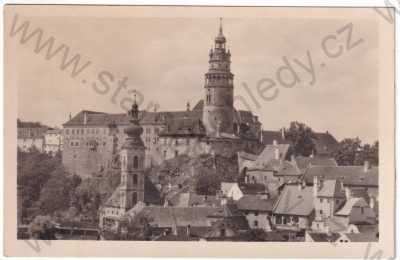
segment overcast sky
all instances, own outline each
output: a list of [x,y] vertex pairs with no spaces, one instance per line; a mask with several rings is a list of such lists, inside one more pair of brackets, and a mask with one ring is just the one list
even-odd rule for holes
[[[162,110],[184,110],[187,100],[193,105],[203,97],[204,75],[208,68],[208,52],[218,31],[219,18],[117,18],[53,16],[44,18],[29,17],[30,26],[43,28],[44,37],[54,36],[57,44],[64,43],[69,46],[71,54],[80,53],[82,62],[90,60],[91,64],[80,75],[73,79],[66,72],[59,69],[60,57],[55,57],[49,61],[34,52],[34,44],[28,43],[21,45],[16,39],[12,39],[15,46],[10,49],[17,62],[18,117],[24,120],[40,121],[51,126],[59,126],[67,120],[69,113],[75,114],[83,109],[114,113],[124,112],[119,103],[123,97],[131,97],[127,90],[136,89],[143,94],[144,100],[140,107],[145,109],[150,102],[157,102]],[[329,131],[339,140],[345,137],[359,137],[368,143],[378,138],[378,43],[378,27],[372,21],[363,19],[352,20],[353,26],[352,42],[362,37],[364,41],[350,50],[344,49],[338,58],[327,58],[321,46],[322,39],[329,34],[337,34],[337,40],[328,41],[327,45],[333,53],[341,43],[345,49],[347,39],[347,30],[339,35],[336,31],[349,23],[348,19],[335,19],[251,18],[243,19],[225,18],[223,22],[223,28],[232,57],[232,71],[235,75],[235,96],[241,96],[260,119],[265,130],[277,130],[295,120],[304,122],[316,131]],[[277,73],[284,64],[284,55],[295,70],[300,81],[291,88],[284,88],[277,78]],[[110,90],[102,95],[93,90],[90,83],[98,80],[98,72],[107,69],[115,78],[114,83],[109,82]],[[278,92],[274,99],[267,101],[260,96],[257,89],[258,82],[263,79],[266,87],[266,77],[276,83],[275,87],[265,92],[266,97]],[[117,86],[116,80],[127,77],[128,88],[120,93],[115,104],[110,100]],[[315,70],[315,83],[310,85],[313,76],[292,59],[296,59],[309,67],[308,50]],[[235,106],[240,109],[247,109],[243,103],[237,99]],[[290,81],[291,75],[282,70],[283,80]],[[19,24],[27,17],[20,17]],[[246,84],[251,93],[244,88]]]

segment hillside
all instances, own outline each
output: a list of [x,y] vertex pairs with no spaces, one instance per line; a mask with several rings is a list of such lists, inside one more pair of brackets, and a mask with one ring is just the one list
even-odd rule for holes
[[165,161],[160,165],[149,170],[148,175],[151,181],[156,184],[163,194],[169,197],[176,193],[182,192],[195,191],[201,194],[214,194],[219,187],[221,181],[235,181],[238,175],[237,155],[230,158],[228,158],[218,155],[214,157],[209,154],[203,154],[195,158],[184,155]]

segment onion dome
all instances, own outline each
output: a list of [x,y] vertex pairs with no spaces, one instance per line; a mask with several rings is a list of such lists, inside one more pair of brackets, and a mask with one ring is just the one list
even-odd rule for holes
[[226,39],[224,35],[223,36],[222,22],[222,18],[220,18],[220,22],[219,33],[215,39],[215,42],[218,43],[225,43],[226,41]]
[[139,121],[140,121],[139,116],[139,111],[138,106],[136,102],[136,97],[135,100],[132,106],[131,110],[127,111],[130,118],[129,121],[130,122],[128,126],[124,129],[125,134],[126,133],[127,137],[124,144],[122,148],[127,148],[138,145],[143,146],[143,141],[142,143],[141,135],[143,132],[143,128],[140,126]]

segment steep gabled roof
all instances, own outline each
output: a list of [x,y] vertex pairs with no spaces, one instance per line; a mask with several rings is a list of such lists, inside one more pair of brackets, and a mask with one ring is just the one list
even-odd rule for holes
[[263,129],[262,134],[263,143],[267,145],[269,144],[273,144],[274,141],[277,141],[277,143],[282,144],[288,144],[292,143],[288,139],[284,138],[284,136],[281,131],[264,130]]
[[273,213],[276,214],[292,215],[301,216],[308,216],[312,213],[314,209],[313,194],[313,187],[306,186],[301,188],[297,185],[285,185],[282,192],[274,206]]
[[190,226],[193,227],[204,227],[211,226],[211,222],[208,218],[208,216],[216,212],[219,208],[215,207],[173,207],[151,206],[145,206],[141,211],[137,213],[135,217],[139,218],[143,217],[147,219],[151,225],[158,227]]
[[314,133],[315,138],[314,140],[316,152],[317,155],[333,154],[331,153],[335,152],[338,147],[339,143],[328,131],[324,133]]
[[273,210],[273,205],[275,201],[275,199],[262,199],[258,196],[257,195],[253,195],[245,194],[242,198],[238,200],[237,205],[238,209],[244,211],[254,211],[269,212]]
[[363,166],[312,166],[307,169],[305,173],[304,178],[307,184],[312,184],[314,176],[316,176],[325,179],[335,179],[343,181],[344,185],[349,186],[369,186],[377,187],[379,178],[378,173],[378,167],[372,167],[365,172]]
[[317,156],[313,157],[297,156],[294,158],[297,165],[300,170],[304,170],[308,167],[311,166],[337,166],[337,163],[334,158],[322,158]]
[[[337,149],[339,144],[338,141],[328,132],[324,132],[326,133],[314,133],[314,136],[313,141],[315,145],[316,154],[325,156],[326,155],[330,155]],[[264,130],[262,134],[263,138],[263,143],[267,145],[268,144],[273,144],[274,139],[276,141],[280,144],[290,144],[291,142],[290,140],[286,138],[284,134],[283,135],[281,131],[278,131]]]
[[276,149],[279,153],[279,159],[280,159],[284,160],[287,156],[289,151],[290,145],[286,144],[279,144],[275,145],[266,145],[264,149],[259,155],[255,162],[255,166],[260,167],[266,166],[271,160],[276,159],[275,156]]
[[345,193],[344,188],[343,190],[339,181],[334,179],[329,179],[327,180],[322,180],[321,183],[321,188],[318,190],[317,195],[319,197],[338,198],[345,198]]
[[346,216],[350,215],[351,212],[354,207],[367,207],[369,206],[363,198],[351,198],[347,200],[343,207],[336,212],[335,215],[342,216]]

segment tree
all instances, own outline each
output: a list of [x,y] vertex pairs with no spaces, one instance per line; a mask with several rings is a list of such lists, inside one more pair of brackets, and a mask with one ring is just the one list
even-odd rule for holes
[[57,211],[61,210],[65,210],[69,208],[71,195],[79,184],[81,179],[75,175],[70,175],[66,172],[62,166],[60,166],[53,171],[49,180],[45,184],[42,189],[40,193],[40,197],[38,203],[38,205],[44,214],[52,214]]
[[29,227],[29,231],[32,237],[36,239],[45,240],[54,240],[56,239],[55,234],[55,229],[50,217],[48,216],[39,215],[34,218],[34,220],[30,223]]
[[18,213],[22,219],[28,221],[34,217],[38,212],[38,209],[34,206],[40,197],[41,189],[50,178],[52,173],[57,167],[61,166],[61,157],[57,156],[53,157],[45,153],[42,153],[33,147],[27,153],[19,149],[17,152],[17,173],[18,201],[20,212]]
[[376,166],[380,165],[379,164],[379,142],[375,141],[373,145],[368,144],[364,144],[361,148],[359,152],[357,153],[356,158],[354,162],[354,165],[361,165],[366,161],[368,161],[371,165]]
[[367,144],[362,145],[360,138],[346,138],[339,143],[339,147],[333,156],[339,165],[363,165],[365,161],[369,161],[371,165],[375,166],[379,165],[379,142],[375,141],[373,145]]
[[313,139],[314,138],[314,134],[311,128],[304,124],[296,121],[290,123],[290,126],[287,130],[285,134],[288,139],[290,140],[293,146],[294,152],[296,155],[309,156],[314,152],[315,152],[315,147]]
[[354,165],[355,162],[360,160],[356,157],[360,156],[358,155],[361,150],[361,140],[358,138],[345,138],[340,142],[337,150],[334,154],[334,157],[338,164],[339,165]]
[[221,180],[221,179],[220,175],[219,175],[214,172],[203,172],[197,177],[196,184],[196,192],[197,194],[206,195],[216,195],[217,191],[220,190]]

